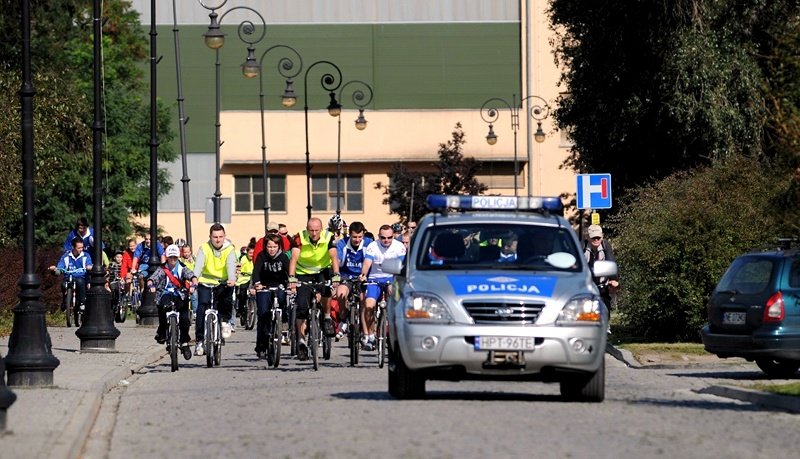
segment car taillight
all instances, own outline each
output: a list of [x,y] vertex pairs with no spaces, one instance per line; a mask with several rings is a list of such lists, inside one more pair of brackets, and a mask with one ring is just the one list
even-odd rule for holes
[[766,303],[763,316],[763,322],[780,322],[784,319],[785,315],[784,301],[781,292],[777,292],[770,297]]

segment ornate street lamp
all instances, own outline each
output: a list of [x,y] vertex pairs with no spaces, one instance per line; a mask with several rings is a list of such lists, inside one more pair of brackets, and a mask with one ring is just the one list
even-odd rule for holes
[[[352,95],[352,101],[359,109],[359,115],[355,121],[355,125],[358,130],[364,130],[367,126],[367,121],[364,115],[364,107],[370,103],[373,97],[373,91],[370,85],[360,80],[352,80],[342,85],[339,94],[339,100],[343,100],[343,95],[346,88],[353,84],[361,86],[361,88],[354,88]],[[341,214],[341,119],[341,114],[337,115],[338,129],[337,152],[337,188],[336,215]]]
[[[93,139],[93,220],[95,235],[92,257],[93,261],[90,278],[91,287],[87,290],[86,301],[86,309],[82,325],[75,333],[81,341],[81,351],[114,351],[115,341],[120,332],[114,325],[111,303],[111,293],[105,289],[105,269],[102,262],[103,238],[103,222],[102,218],[103,196],[103,139],[104,123],[102,119],[102,98],[101,75],[102,62],[101,45],[102,24],[101,9],[101,0],[94,0],[93,12],[94,50],[94,121],[92,125]],[[155,16],[153,11],[153,22]]]
[[304,74],[304,97],[305,131],[305,143],[306,149],[305,154],[306,170],[307,192],[307,218],[310,219],[312,214],[311,193],[311,171],[309,147],[308,112],[308,74],[317,64],[325,64],[333,68],[337,75],[329,73],[323,74],[320,80],[320,84],[324,90],[329,91],[330,101],[327,109],[329,114],[334,117],[340,116],[341,110],[341,106],[337,101],[335,92],[342,84],[342,73],[338,66],[329,61],[323,60],[315,62],[308,67]]
[[[149,144],[150,148],[149,163],[150,169],[149,173],[150,213],[150,230],[151,240],[150,249],[151,253],[148,265],[148,277],[154,274],[158,268],[159,252],[158,248],[157,231],[158,227],[157,218],[158,182],[158,150],[159,142],[157,134],[157,76],[156,39],[157,35],[155,23],[155,0],[151,0],[150,54],[150,139]],[[142,303],[137,312],[140,325],[150,326],[158,324],[158,312],[154,293],[145,287],[142,293]]]
[[[549,107],[545,99],[535,95],[531,95],[522,99],[518,106],[515,93],[511,103],[501,98],[492,98],[483,103],[480,113],[483,120],[489,124],[489,131],[485,139],[489,145],[496,145],[498,137],[494,132],[493,127],[494,123],[499,117],[499,109],[504,107],[510,110],[511,116],[511,124],[514,137],[514,141],[513,145],[514,149],[514,195],[518,195],[518,188],[517,183],[519,172],[517,149],[517,133],[519,129],[519,113],[525,101],[534,101],[535,103],[529,106],[527,111],[531,118],[537,121],[537,130],[533,137],[537,143],[543,143],[546,137],[542,127],[542,121],[549,116]],[[531,193],[531,183],[528,184],[529,196]],[[530,163],[527,167],[531,167]]]
[[[274,45],[263,52],[253,72],[253,65],[246,63],[248,71],[243,73],[247,77],[252,77],[259,76],[259,96],[261,123],[261,141],[263,185],[264,201],[264,228],[266,228],[269,222],[270,198],[270,188],[268,182],[268,164],[266,156],[265,131],[264,102],[263,74],[260,70],[263,66],[264,57],[273,50],[287,50],[294,54],[298,62],[296,69],[294,61],[290,58],[285,56],[279,59],[277,68],[280,75],[287,79],[284,93],[282,96],[282,105],[287,108],[293,107],[296,103],[297,99],[293,87],[293,78],[297,76],[302,70],[302,58],[294,48],[286,45]],[[248,48],[248,63],[251,54]]]
[[220,28],[223,19],[231,12],[241,10],[251,12],[260,18],[262,26],[261,35],[256,34],[256,24],[248,19],[241,21],[237,28],[237,33],[241,41],[248,45],[248,55],[246,61],[241,65],[244,76],[254,76],[252,67],[256,64],[254,54],[254,45],[262,40],[266,33],[266,23],[262,15],[252,8],[245,6],[237,6],[229,9],[218,18],[216,10],[227,4],[227,0],[214,7],[207,6],[202,0],[197,0],[201,6],[209,10],[210,24],[207,31],[203,35],[207,46],[215,51],[215,91],[216,99],[215,112],[216,116],[215,123],[215,191],[213,200],[214,208],[214,222],[219,223],[221,219],[221,198],[222,194],[220,188],[220,148],[222,144],[220,137],[220,121],[221,101],[219,49],[224,45],[225,35]]
[[184,112],[181,66],[180,49],[179,31],[177,23],[177,13],[176,0],[172,0],[173,12],[173,28],[174,48],[176,68],[177,88],[178,119],[180,146],[182,169],[182,187],[184,214],[185,234],[185,238],[189,246],[193,247],[191,224],[191,212],[189,183],[186,139],[185,126],[189,122],[189,117],[185,117]]
[[51,352],[50,340],[45,321],[45,309],[41,304],[40,278],[35,272],[34,196],[35,196],[33,135],[33,100],[35,92],[32,82],[30,41],[31,35],[30,2],[26,0],[20,0],[22,40],[22,85],[19,92],[21,101],[22,179],[23,206],[22,210],[23,222],[23,251],[24,271],[18,282],[20,289],[18,296],[20,302],[13,309],[14,319],[5,362],[0,356],[0,433],[6,428],[6,410],[16,401],[16,395],[6,387],[6,368],[8,372],[8,385],[13,386],[48,386],[53,384],[53,372],[60,362]]

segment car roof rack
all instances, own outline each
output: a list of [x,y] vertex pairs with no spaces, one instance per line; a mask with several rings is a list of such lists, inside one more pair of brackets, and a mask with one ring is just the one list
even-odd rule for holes
[[455,195],[433,194],[427,196],[426,203],[433,212],[445,213],[449,210],[461,211],[510,211],[535,212],[547,215],[551,212],[563,211],[563,204],[560,197],[527,196],[469,195]]

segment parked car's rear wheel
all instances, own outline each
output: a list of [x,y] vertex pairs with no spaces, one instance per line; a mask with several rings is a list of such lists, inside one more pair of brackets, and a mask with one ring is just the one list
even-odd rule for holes
[[419,399],[425,397],[425,385],[426,381],[423,376],[407,367],[398,349],[391,354],[391,360],[389,365],[388,378],[388,389],[391,396],[398,399]]
[[567,381],[560,382],[560,392],[562,396],[568,400],[574,401],[597,402],[602,402],[604,399],[605,373],[605,365],[604,361],[593,375],[586,377],[575,378]]
[[756,359],[756,363],[760,369],[770,377],[781,378],[787,378],[793,376],[800,368],[800,361],[779,359]]

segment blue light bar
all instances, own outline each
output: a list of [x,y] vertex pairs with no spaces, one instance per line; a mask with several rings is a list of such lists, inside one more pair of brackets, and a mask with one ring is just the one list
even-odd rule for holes
[[485,196],[463,195],[427,195],[427,206],[432,210],[443,210],[447,208],[465,210],[511,210],[548,211],[555,212],[563,210],[563,205],[559,197],[548,197],[508,196]]

